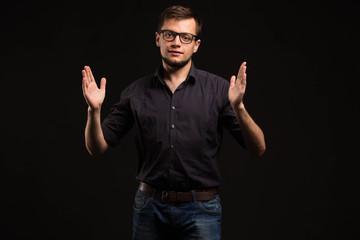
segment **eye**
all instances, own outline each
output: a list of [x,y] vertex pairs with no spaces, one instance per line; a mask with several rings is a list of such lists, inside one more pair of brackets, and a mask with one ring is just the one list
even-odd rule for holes
[[173,33],[168,31],[166,31],[165,33],[164,31],[164,36],[167,37],[173,37]]
[[183,41],[187,41],[187,42],[192,40],[192,35],[188,34],[182,34],[181,37]]

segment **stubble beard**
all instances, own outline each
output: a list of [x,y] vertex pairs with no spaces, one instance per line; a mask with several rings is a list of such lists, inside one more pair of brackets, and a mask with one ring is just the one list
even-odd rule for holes
[[183,67],[188,64],[188,63],[191,59],[192,56],[191,55],[188,59],[181,61],[172,61],[169,59],[163,56],[162,57],[162,58],[165,64],[171,67],[171,68],[178,69],[179,69]]

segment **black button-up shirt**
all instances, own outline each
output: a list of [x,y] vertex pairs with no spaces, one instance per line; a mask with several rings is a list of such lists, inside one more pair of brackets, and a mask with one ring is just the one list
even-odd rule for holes
[[193,64],[186,80],[172,93],[162,77],[163,69],[161,65],[154,74],[139,79],[128,86],[121,94],[120,101],[112,106],[110,114],[102,121],[102,128],[105,139],[110,146],[115,146],[134,124],[136,128],[136,144],[139,160],[136,178],[158,189],[184,191],[220,186],[221,177],[217,162],[222,139],[223,127],[229,130],[230,134],[244,147],[242,135],[233,110],[228,99],[229,81],[208,72],[197,69]]

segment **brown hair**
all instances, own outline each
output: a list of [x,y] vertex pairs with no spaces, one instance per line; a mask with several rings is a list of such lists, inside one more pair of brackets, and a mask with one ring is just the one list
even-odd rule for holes
[[165,21],[169,19],[177,19],[175,20],[189,19],[193,18],[196,22],[196,35],[200,37],[202,26],[202,20],[191,8],[178,5],[174,5],[176,6],[171,6],[167,8],[161,13],[159,17],[158,28],[158,32],[160,31]]

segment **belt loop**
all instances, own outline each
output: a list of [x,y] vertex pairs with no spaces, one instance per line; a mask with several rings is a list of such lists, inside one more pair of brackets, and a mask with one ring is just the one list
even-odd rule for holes
[[196,202],[197,202],[196,195],[196,194],[195,190],[192,190],[191,193],[192,193],[193,201]]
[[161,196],[161,200],[164,202],[167,202],[168,200],[168,191],[164,191],[163,189]]

